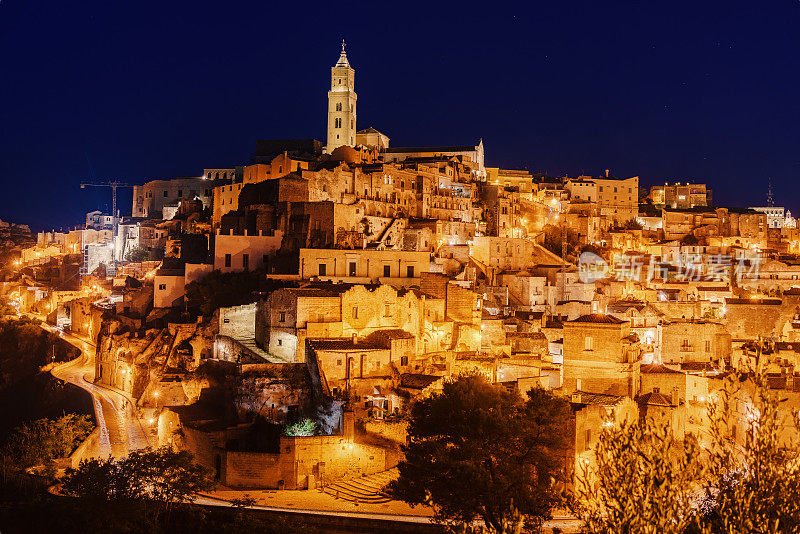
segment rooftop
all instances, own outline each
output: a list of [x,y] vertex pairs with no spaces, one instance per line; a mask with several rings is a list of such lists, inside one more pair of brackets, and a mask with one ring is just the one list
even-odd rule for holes
[[338,351],[353,351],[382,350],[386,349],[385,345],[374,340],[360,339],[355,341],[351,338],[318,338],[316,339],[307,339],[313,349],[317,350]]
[[680,371],[670,368],[662,364],[655,363],[653,364],[642,365],[640,369],[640,373],[647,374],[685,374]]
[[434,153],[457,152],[471,152],[476,150],[476,145],[463,145],[461,146],[445,146],[423,147],[398,147],[385,149],[385,153]]
[[620,403],[625,397],[616,395],[599,393],[591,393],[578,390],[573,393],[571,402],[575,404],[610,406],[614,406]]
[[574,323],[584,323],[607,324],[622,324],[628,322],[607,314],[598,314],[589,314],[583,315],[575,319],[567,322]]
[[421,390],[442,379],[442,376],[410,373],[403,373],[400,377],[400,387],[411,389],[416,389]]
[[655,391],[653,392],[644,394],[637,399],[640,404],[652,406],[666,406],[668,407],[675,406],[672,401],[671,398],[659,392]]

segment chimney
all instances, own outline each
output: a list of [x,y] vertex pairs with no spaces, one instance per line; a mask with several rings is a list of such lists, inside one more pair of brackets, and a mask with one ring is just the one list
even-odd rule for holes
[[609,169],[605,169],[605,177],[608,178],[610,173],[610,170]]
[[358,334],[354,332],[352,335],[352,342],[355,344],[359,343],[358,342]]

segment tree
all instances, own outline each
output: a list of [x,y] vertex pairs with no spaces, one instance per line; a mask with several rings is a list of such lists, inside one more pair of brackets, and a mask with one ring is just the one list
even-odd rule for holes
[[92,501],[109,501],[124,500],[123,495],[127,494],[127,488],[118,475],[118,464],[110,457],[106,459],[91,458],[82,460],[77,469],[68,468],[66,476],[62,481],[62,489],[68,494]]
[[699,530],[704,533],[744,534],[753,532],[776,533],[800,533],[800,437],[796,409],[782,407],[781,390],[770,390],[759,344],[756,362],[744,372],[729,375],[710,410],[711,427],[710,470],[705,496],[698,519]]
[[669,424],[657,424],[650,420],[642,422],[625,420],[620,426],[605,427],[593,452],[594,464],[590,463],[577,473],[573,511],[583,522],[586,531],[600,534],[625,533],[682,533],[692,521],[692,491],[696,492],[702,465],[696,440],[690,436],[683,442],[676,441]]
[[2,455],[19,468],[24,468],[40,465],[49,465],[54,459],[69,456],[72,452],[91,432],[94,426],[88,415],[67,414],[55,420],[45,418],[30,422],[25,422],[14,430],[2,450]]
[[133,262],[155,261],[163,259],[164,254],[164,250],[154,250],[152,251],[140,246],[135,246],[128,251],[125,256],[126,261]]
[[205,468],[194,463],[191,453],[184,451],[176,452],[166,447],[157,449],[148,448],[132,451],[125,459],[115,460],[110,458],[106,460],[83,460],[77,469],[68,468],[62,486],[65,492],[76,497],[115,502],[151,502],[156,504],[156,519],[160,510],[169,511],[174,504],[193,502],[198,492],[211,486]]
[[536,527],[551,515],[551,510],[561,500],[554,481],[560,479],[567,439],[565,422],[570,418],[569,403],[541,389],[532,389],[525,400],[501,387],[490,384],[481,375],[468,375],[444,383],[442,392],[416,402],[412,407],[408,429],[409,444],[404,447],[405,460],[399,463],[399,478],[390,485],[390,493],[412,505],[429,504],[433,507],[436,521],[453,526],[465,526],[481,519],[490,531],[500,533],[519,532],[525,524]]

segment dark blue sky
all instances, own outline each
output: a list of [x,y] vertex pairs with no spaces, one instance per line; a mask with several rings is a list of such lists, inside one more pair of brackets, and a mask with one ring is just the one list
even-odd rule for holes
[[[530,2],[520,5],[495,3],[295,2],[50,1],[0,0],[0,179],[3,185],[0,218],[43,227],[79,224],[85,211],[110,206],[110,192],[78,189],[80,180],[114,177],[136,183],[155,178],[200,174],[202,168],[246,164],[256,138],[313,137],[324,141],[329,68],[336,62],[340,39],[347,39],[349,59],[356,69],[359,128],[373,126],[389,134],[393,145],[465,144],[484,138],[488,164],[560,174],[599,173],[609,167],[617,175],[639,175],[645,186],[674,179],[708,182],[719,205],[764,205],[768,178],[772,179],[777,203],[796,210],[799,173],[800,2],[775,0],[764,2]],[[129,212],[130,193],[120,203]]]

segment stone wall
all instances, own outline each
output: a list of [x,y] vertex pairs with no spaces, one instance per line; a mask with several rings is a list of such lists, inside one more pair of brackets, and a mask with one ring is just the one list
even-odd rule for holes
[[463,288],[455,284],[450,283],[447,286],[446,307],[447,317],[456,321],[466,323],[477,324],[480,322],[481,312],[478,305],[478,294],[474,291]]
[[674,301],[654,301],[652,303],[653,307],[664,314],[668,318],[684,318],[686,319],[701,318],[701,301],[682,301],[678,302]]
[[[312,436],[308,437],[281,437],[279,454],[268,453],[214,450],[220,455],[222,468],[220,480],[224,484],[233,488],[308,489],[341,480],[379,472],[395,465],[387,465],[387,451],[378,447],[354,442],[342,436]],[[388,464],[396,464],[396,458],[390,454]]]
[[228,336],[235,339],[255,339],[255,325],[256,303],[250,304],[219,309],[219,335]]
[[794,312],[795,304],[788,302],[784,303],[780,300],[774,299],[747,301],[743,299],[727,299],[726,304],[726,314],[727,326],[733,340],[755,339],[759,336],[778,336],[782,333],[784,324],[791,319]]

